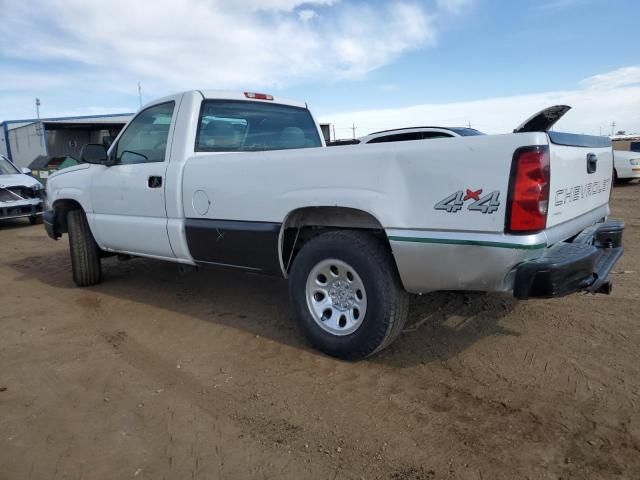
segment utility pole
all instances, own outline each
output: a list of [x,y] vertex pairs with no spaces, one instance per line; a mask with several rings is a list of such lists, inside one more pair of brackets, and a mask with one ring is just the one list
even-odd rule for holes
[[142,106],[142,97],[141,92],[142,88],[141,87],[141,83],[139,82],[137,83],[139,95],[139,101],[140,109]]
[[472,128],[471,122],[469,120],[468,123],[468,128]]
[[41,104],[40,99],[36,97],[35,100],[36,110],[38,122],[37,122],[35,127],[36,131],[36,134],[39,138],[40,142],[44,148],[45,144],[42,125],[40,121],[40,113],[39,109]]
[[336,138],[335,128],[335,124],[332,124],[333,135],[333,139],[334,141],[338,140]]
[[611,126],[611,136],[615,135],[614,134],[614,130],[616,125],[615,121],[612,121]]
[[356,127],[354,122],[352,122],[352,127],[351,127],[353,134],[353,138],[355,141],[356,137]]

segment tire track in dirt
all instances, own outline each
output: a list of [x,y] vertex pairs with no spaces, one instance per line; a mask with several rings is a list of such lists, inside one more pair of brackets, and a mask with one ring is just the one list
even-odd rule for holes
[[[295,467],[292,460],[283,461],[280,456],[284,448],[289,454],[309,455],[309,449],[294,448],[302,439],[302,428],[289,422],[283,418],[258,416],[242,407],[235,396],[217,388],[204,385],[184,368],[169,361],[148,348],[125,331],[106,329],[99,317],[102,309],[99,297],[85,295],[78,298],[77,303],[87,310],[87,325],[94,329],[114,351],[118,358],[155,380],[164,389],[178,395],[197,408],[199,414],[206,414],[215,424],[217,442],[212,444],[210,437],[206,448],[215,450],[215,455],[209,455],[209,462],[225,465],[225,457],[235,457],[228,452],[243,452],[243,465],[257,474],[269,476],[268,471],[286,472],[290,475],[297,470],[302,475],[307,475],[313,478],[317,471],[335,471],[335,478],[359,478],[360,473],[331,460],[329,455],[318,456],[311,465],[303,459]],[[170,466],[177,455],[172,453],[173,441],[170,434],[168,448],[165,455]],[[194,460],[196,474],[201,461],[198,456]],[[271,445],[278,445],[280,450],[272,451]],[[314,432],[306,432],[309,436],[314,437]]]

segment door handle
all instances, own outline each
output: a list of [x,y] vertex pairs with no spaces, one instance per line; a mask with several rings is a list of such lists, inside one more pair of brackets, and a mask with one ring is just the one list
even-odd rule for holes
[[160,176],[149,176],[148,179],[148,187],[151,188],[160,188],[162,185],[162,177]]
[[590,154],[587,154],[587,173],[590,174],[596,172],[598,159],[596,154],[592,153],[588,153]]

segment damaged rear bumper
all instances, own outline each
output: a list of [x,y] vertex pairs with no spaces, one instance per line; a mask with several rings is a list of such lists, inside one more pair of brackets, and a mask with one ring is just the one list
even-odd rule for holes
[[542,256],[522,264],[517,268],[513,292],[515,297],[520,299],[535,298],[549,298],[562,296],[581,291],[587,291],[593,293],[611,293],[611,284],[608,279],[608,274],[623,253],[622,240],[624,225],[623,221],[612,220],[587,228],[570,242],[563,242],[548,248]]

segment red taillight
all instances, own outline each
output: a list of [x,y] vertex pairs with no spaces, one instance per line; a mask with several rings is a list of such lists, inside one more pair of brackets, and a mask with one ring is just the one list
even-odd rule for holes
[[545,229],[549,200],[550,178],[550,165],[548,148],[543,146],[521,148],[515,152],[512,168],[511,179],[509,194],[509,202],[506,228],[508,232],[521,233],[539,231]]
[[244,94],[246,98],[263,100],[272,100],[274,99],[272,95],[262,93],[244,92]]

